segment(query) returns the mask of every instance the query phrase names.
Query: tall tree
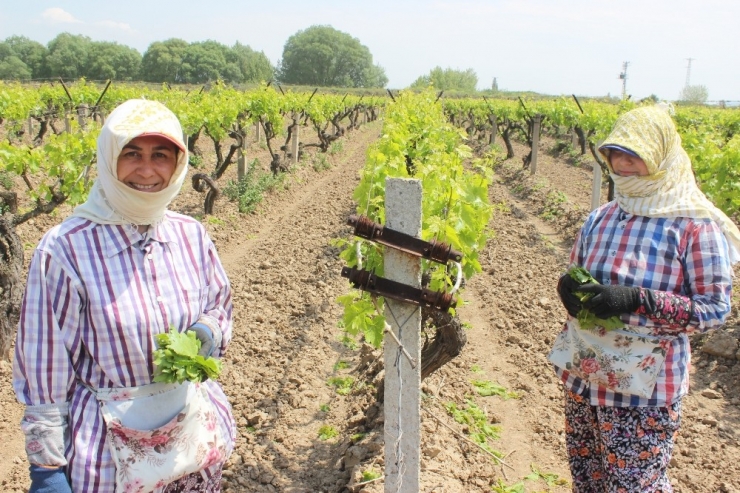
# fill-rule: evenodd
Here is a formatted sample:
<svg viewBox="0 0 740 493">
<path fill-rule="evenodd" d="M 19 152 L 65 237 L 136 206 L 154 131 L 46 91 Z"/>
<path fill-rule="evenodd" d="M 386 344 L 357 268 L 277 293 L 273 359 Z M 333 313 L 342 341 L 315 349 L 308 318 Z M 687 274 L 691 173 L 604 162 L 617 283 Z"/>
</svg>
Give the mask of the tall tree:
<svg viewBox="0 0 740 493">
<path fill-rule="evenodd" d="M 683 88 L 679 97 L 680 101 L 697 104 L 702 104 L 706 102 L 708 98 L 708 90 L 705 86 L 701 85 L 691 85 Z"/>
<path fill-rule="evenodd" d="M 85 69 L 85 76 L 90 79 L 95 80 L 101 80 L 108 79 L 125 81 L 136 80 L 139 78 L 139 74 L 142 58 L 141 54 L 135 49 L 113 42 L 92 42 L 89 49 L 88 63 Z"/>
<path fill-rule="evenodd" d="M 192 43 L 188 46 L 183 55 L 183 73 L 186 82 L 193 83 L 203 83 L 221 79 L 229 82 L 240 81 L 242 77 L 240 69 L 236 63 L 228 63 L 227 60 L 228 47 L 215 41 L 209 40 L 204 42 L 198 42 Z"/>
<path fill-rule="evenodd" d="M 5 40 L 14 53 L 14 55 L 24 63 L 30 71 L 32 78 L 38 78 L 43 76 L 43 63 L 47 53 L 47 48 L 40 43 L 31 40 L 23 36 L 11 36 Z"/>
<path fill-rule="evenodd" d="M 69 79 L 75 79 L 85 76 L 85 68 L 88 62 L 89 49 L 92 42 L 90 38 L 82 35 L 73 35 L 69 33 L 62 33 L 48 43 L 48 54 L 45 60 L 45 75 L 49 77 L 61 77 Z"/>
<path fill-rule="evenodd" d="M 242 82 L 267 82 L 273 79 L 275 70 L 269 60 L 263 52 L 256 52 L 246 45 L 242 45 L 238 41 L 231 49 L 227 59 L 229 61 L 235 63 L 239 66 L 242 76 Z"/>
<path fill-rule="evenodd" d="M 477 75 L 473 69 L 468 69 L 464 71 L 456 70 L 450 68 L 444 69 L 438 66 L 431 70 L 429 75 L 420 76 L 417 80 L 412 83 L 411 88 L 424 88 L 430 85 L 439 90 L 454 90 L 466 92 L 475 92 L 478 80 Z"/>
<path fill-rule="evenodd" d="M 281 83 L 322 86 L 363 87 L 384 87 L 388 80 L 382 67 L 373 64 L 372 56 L 368 48 L 361 44 L 359 40 L 330 26 L 317 25 L 298 32 L 290 37 L 285 45 L 277 76 Z"/>
<path fill-rule="evenodd" d="M 7 45 L 4 43 L 0 43 L 0 79 L 5 79 L 26 80 L 32 78 L 32 72 L 22 60 L 12 53 L 9 48 L 6 50 Z"/>
<path fill-rule="evenodd" d="M 183 72 L 183 58 L 188 47 L 188 43 L 182 39 L 172 38 L 164 41 L 159 41 L 152 43 L 142 57 L 140 73 L 140 78 L 146 81 L 157 82 L 181 83 L 186 81 Z"/>
</svg>

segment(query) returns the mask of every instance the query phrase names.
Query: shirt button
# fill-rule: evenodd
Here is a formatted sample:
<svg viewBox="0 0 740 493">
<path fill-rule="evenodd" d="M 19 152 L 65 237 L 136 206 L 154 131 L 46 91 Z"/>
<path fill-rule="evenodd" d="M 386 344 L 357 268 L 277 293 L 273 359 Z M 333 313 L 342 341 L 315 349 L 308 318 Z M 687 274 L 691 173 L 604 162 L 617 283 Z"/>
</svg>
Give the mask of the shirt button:
<svg viewBox="0 0 740 493">
<path fill-rule="evenodd" d="M 616 256 L 616 251 L 612 251 L 611 254 L 612 256 Z"/>
<path fill-rule="evenodd" d="M 153 258 L 153 253 L 152 255 L 151 253 L 147 255 L 147 258 L 150 260 L 154 259 Z"/>
<path fill-rule="evenodd" d="M 163 297 L 161 296 L 157 296 L 156 299 L 157 302 L 162 303 L 163 301 Z"/>
<path fill-rule="evenodd" d="M 610 280 L 605 280 L 604 284 L 610 284 Z"/>
</svg>

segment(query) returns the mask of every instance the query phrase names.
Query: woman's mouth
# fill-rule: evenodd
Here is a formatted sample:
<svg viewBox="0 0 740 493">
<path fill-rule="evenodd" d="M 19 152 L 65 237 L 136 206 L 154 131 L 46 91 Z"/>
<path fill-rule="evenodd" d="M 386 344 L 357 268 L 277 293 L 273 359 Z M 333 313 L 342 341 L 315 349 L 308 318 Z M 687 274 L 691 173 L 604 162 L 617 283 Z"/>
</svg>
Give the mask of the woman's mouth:
<svg viewBox="0 0 740 493">
<path fill-rule="evenodd" d="M 154 191 L 154 189 L 159 185 L 155 184 L 151 184 L 147 185 L 134 183 L 128 183 L 128 186 L 136 190 L 144 192 L 149 192 Z"/>
</svg>

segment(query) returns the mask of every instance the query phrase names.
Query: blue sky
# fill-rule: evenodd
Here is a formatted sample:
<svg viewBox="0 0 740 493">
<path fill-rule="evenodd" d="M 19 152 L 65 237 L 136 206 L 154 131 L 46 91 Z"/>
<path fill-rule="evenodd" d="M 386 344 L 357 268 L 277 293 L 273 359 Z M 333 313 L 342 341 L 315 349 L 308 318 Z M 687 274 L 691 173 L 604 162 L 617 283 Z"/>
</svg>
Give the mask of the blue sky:
<svg viewBox="0 0 740 493">
<path fill-rule="evenodd" d="M 707 86 L 710 100 L 740 100 L 740 2 L 733 0 L 479 0 L 464 1 L 373 0 L 261 0 L 95 1 L 87 0 L 0 0 L 0 39 L 19 34 L 45 44 L 61 32 L 86 35 L 95 40 L 115 41 L 144 52 L 150 43 L 176 37 L 190 42 L 211 39 L 231 46 L 237 41 L 263 53 L 275 64 L 280 59 L 285 42 L 293 33 L 316 24 L 330 25 L 359 39 L 385 70 L 391 88 L 404 88 L 436 66 L 463 70 L 471 68 L 478 74 L 479 88 L 489 87 L 495 76 L 500 89 L 537 91 L 541 93 L 590 96 L 621 95 L 622 81 L 618 79 L 624 61 L 630 62 L 627 69 L 627 92 L 637 99 L 654 94 L 669 101 L 677 98 L 686 81 L 688 58 L 692 58 L 690 84 Z"/>
</svg>

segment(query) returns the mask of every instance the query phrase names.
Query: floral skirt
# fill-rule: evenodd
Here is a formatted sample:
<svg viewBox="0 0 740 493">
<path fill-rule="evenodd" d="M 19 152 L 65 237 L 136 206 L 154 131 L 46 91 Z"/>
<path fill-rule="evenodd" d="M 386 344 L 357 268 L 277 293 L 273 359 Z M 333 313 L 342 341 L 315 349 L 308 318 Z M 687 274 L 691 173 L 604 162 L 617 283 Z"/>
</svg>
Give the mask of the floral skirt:
<svg viewBox="0 0 740 493">
<path fill-rule="evenodd" d="M 191 474 L 169 484 L 164 488 L 163 493 L 221 493 L 221 478 L 222 480 L 221 468 L 216 473 L 209 476 L 207 472 L 203 471 Z"/>
<path fill-rule="evenodd" d="M 565 399 L 566 443 L 573 483 L 573 492 L 580 493 L 652 493 L 673 491 L 666 473 L 673 449 L 674 441 L 680 426 L 681 412 L 681 400 L 667 407 L 628 407 L 592 406 L 587 399 L 566 390 Z"/>
</svg>

